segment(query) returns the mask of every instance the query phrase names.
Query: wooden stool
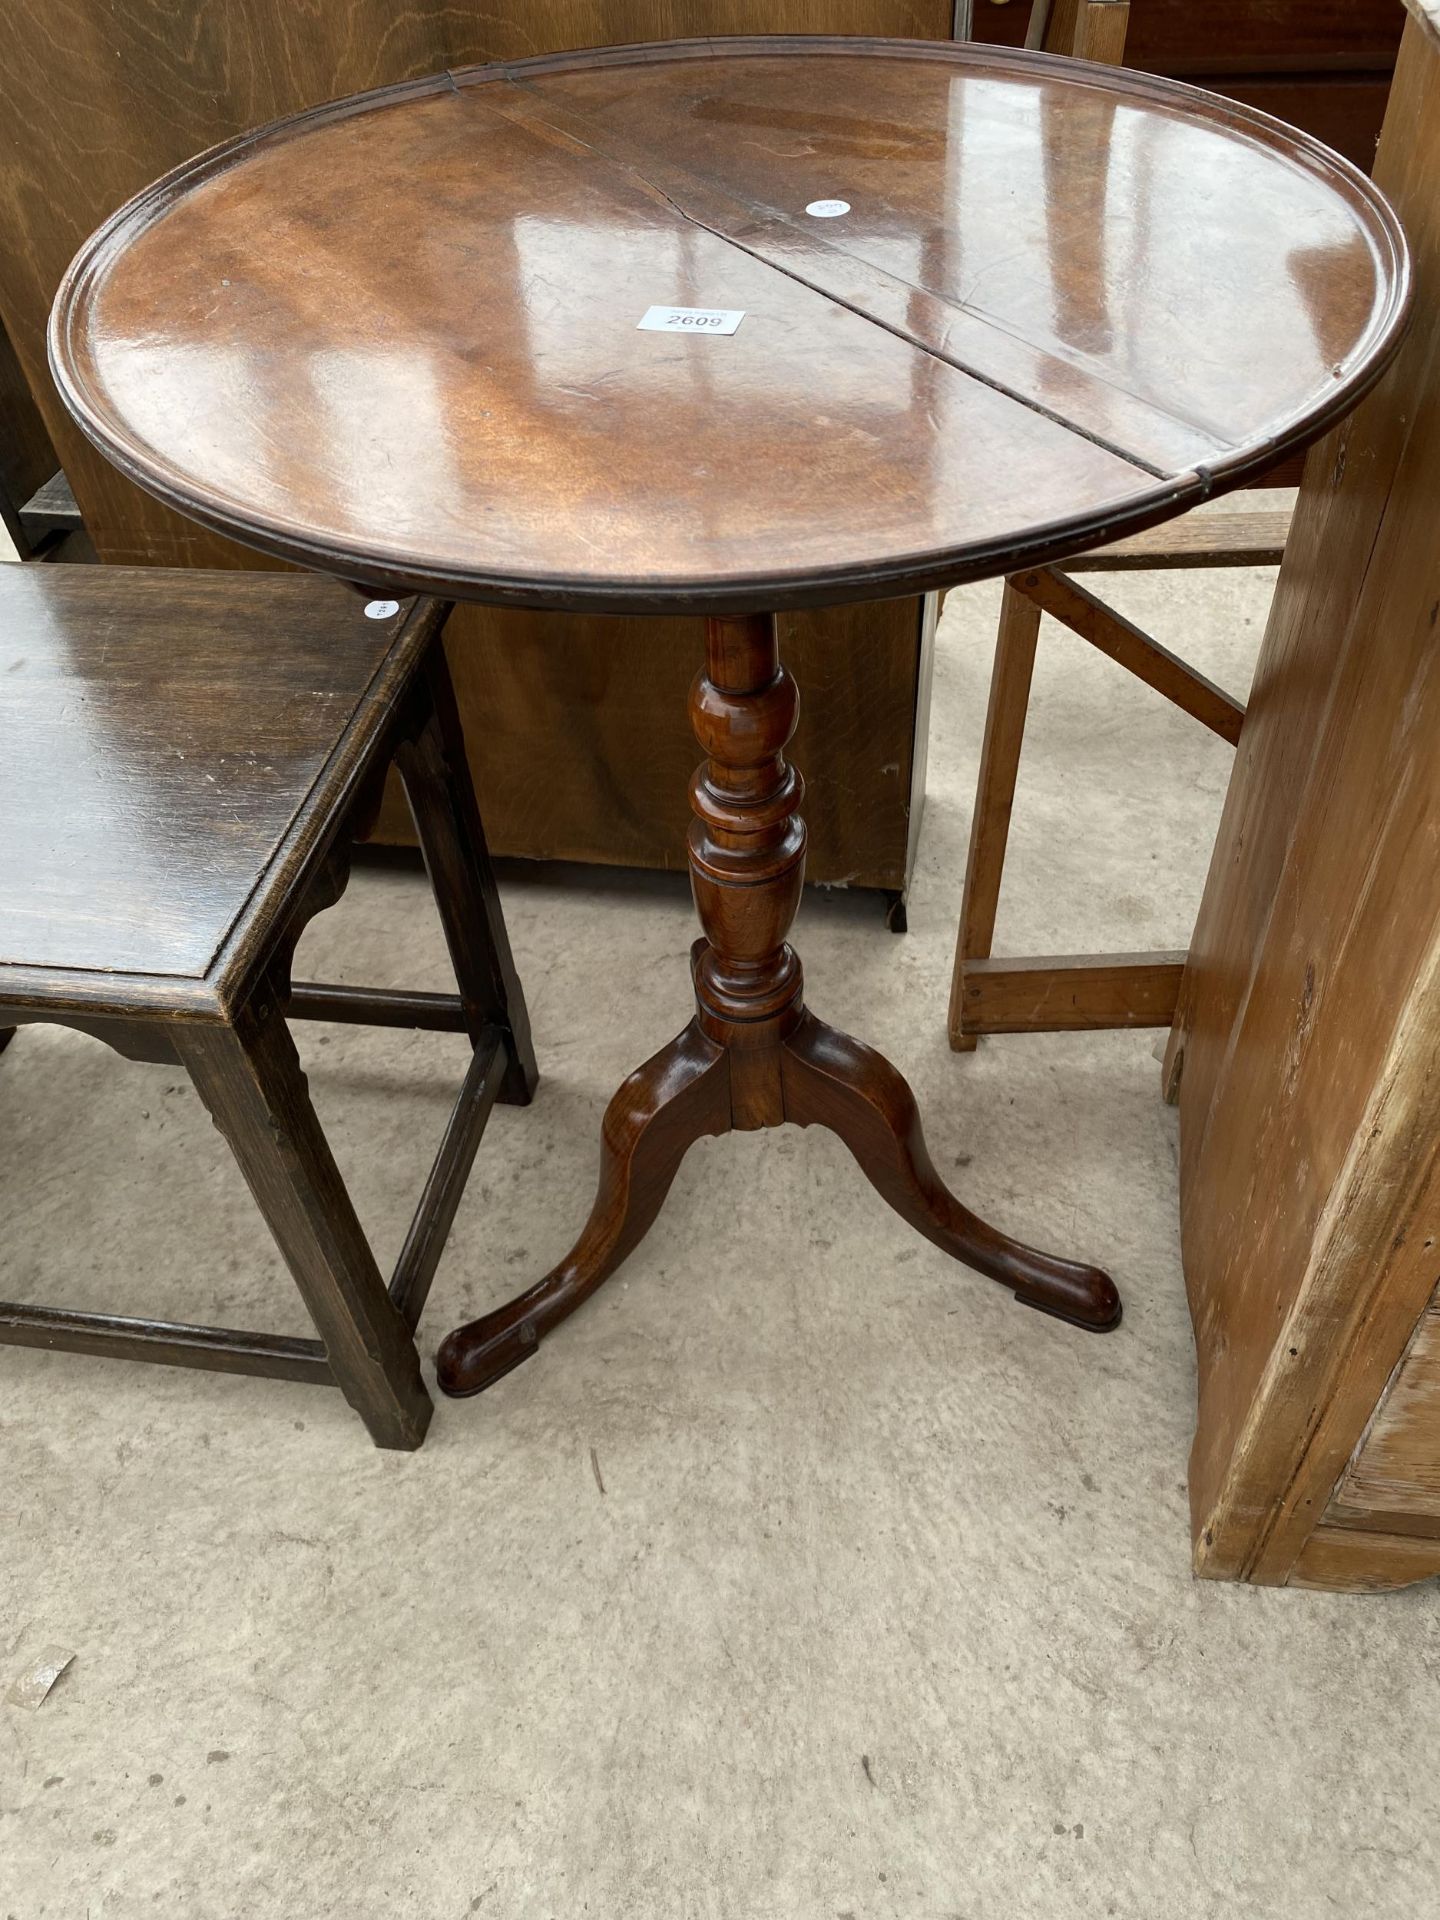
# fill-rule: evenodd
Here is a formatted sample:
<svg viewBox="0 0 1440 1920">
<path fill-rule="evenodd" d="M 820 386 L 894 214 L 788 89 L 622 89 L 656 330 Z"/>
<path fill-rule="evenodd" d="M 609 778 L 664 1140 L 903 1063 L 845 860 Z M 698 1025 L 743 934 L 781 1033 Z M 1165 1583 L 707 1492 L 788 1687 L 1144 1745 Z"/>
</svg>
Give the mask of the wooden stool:
<svg viewBox="0 0 1440 1920">
<path fill-rule="evenodd" d="M 1245 707 L 1073 579 L 1078 572 L 1121 572 L 1163 567 L 1277 566 L 1282 557 L 1290 516 L 1288 508 L 1192 515 L 1051 567 L 1030 570 L 1006 580 L 989 696 L 953 971 L 948 1025 L 952 1049 L 971 1052 L 982 1034 L 1171 1026 L 1186 957 L 1183 951 L 1101 954 L 991 957 L 991 950 L 1041 617 L 1044 611 L 1233 746 L 1238 742 Z"/>
<path fill-rule="evenodd" d="M 437 600 L 371 601 L 306 575 L 0 566 L 0 702 L 7 745 L 0 768 L 0 1030 L 45 1021 L 93 1033 L 130 1059 L 183 1065 L 237 1159 L 321 1335 L 312 1340 L 20 1305 L 0 1304 L 0 1341 L 338 1385 L 381 1447 L 419 1447 L 433 1411 L 412 1337 L 493 1102 L 528 1103 L 537 1080 L 531 1042 L 460 738 L 440 634 L 449 607 Z M 312 1107 L 285 1016 L 465 1032 L 473 1056 L 388 1288 L 383 1281 Z M 392 758 L 406 788 L 457 977 L 458 995 L 290 984 L 290 960 L 307 919 L 339 898 L 348 877 L 350 841 L 374 811 Z"/>
<path fill-rule="evenodd" d="M 1171 1026 L 1186 955 L 1176 952 L 991 957 L 993 937 L 1041 617 L 1045 612 L 1234 746 L 1244 717 L 1243 706 L 1071 578 L 1078 572 L 1118 572 L 1167 567 L 1279 565 L 1290 518 L 1290 509 L 1194 514 L 1063 562 L 1010 576 L 1004 589 L 972 823 L 948 1014 L 949 1043 L 955 1051 L 972 1052 L 983 1034 Z M 1122 64 L 1129 12 L 1124 0 L 1034 0 L 1026 44 L 1114 65 Z M 1300 476 L 1297 456 L 1249 484 L 1261 486 L 1294 485 Z"/>
</svg>

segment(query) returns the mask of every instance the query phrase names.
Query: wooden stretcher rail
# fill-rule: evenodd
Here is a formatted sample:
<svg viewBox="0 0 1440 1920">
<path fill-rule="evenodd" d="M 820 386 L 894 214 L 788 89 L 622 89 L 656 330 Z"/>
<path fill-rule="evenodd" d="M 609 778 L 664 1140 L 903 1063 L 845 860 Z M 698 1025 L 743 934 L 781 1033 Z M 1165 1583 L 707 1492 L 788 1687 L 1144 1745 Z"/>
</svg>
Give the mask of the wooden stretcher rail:
<svg viewBox="0 0 1440 1920">
<path fill-rule="evenodd" d="M 286 1005 L 286 1017 L 411 1029 L 456 1032 L 466 1031 L 463 1003 L 458 995 L 451 994 L 366 988 L 326 983 L 300 983 L 293 987 Z"/>
<path fill-rule="evenodd" d="M 485 1029 L 463 1081 L 389 1285 L 390 1296 L 412 1330 L 420 1318 L 490 1113 L 501 1091 L 508 1060 L 501 1036 L 494 1029 Z"/>
<path fill-rule="evenodd" d="M 1181 950 L 1148 953 L 972 959 L 965 967 L 962 1012 L 966 1034 L 1069 1031 L 1170 1026 L 1178 1000 L 1186 956 Z"/>
<path fill-rule="evenodd" d="M 1281 508 L 1226 513 L 1201 511 L 1089 551 L 1061 564 L 1058 570 L 1066 574 L 1180 568 L 1278 566 L 1282 560 L 1293 511 L 1293 503 Z"/>
<path fill-rule="evenodd" d="M 74 1352 L 236 1374 L 256 1375 L 332 1386 L 336 1384 L 321 1341 L 316 1340 L 38 1306 L 0 1303 L 0 1344 Z"/>
</svg>

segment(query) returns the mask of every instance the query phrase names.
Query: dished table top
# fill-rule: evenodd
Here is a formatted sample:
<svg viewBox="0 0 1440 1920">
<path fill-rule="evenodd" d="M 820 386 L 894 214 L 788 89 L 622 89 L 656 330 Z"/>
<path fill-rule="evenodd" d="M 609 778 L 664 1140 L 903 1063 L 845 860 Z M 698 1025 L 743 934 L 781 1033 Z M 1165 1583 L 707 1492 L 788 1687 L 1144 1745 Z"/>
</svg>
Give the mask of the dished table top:
<svg viewBox="0 0 1440 1920">
<path fill-rule="evenodd" d="M 507 603 L 617 611 L 776 608 L 911 591 L 1051 559 L 1170 516 L 1313 438 L 1374 382 L 1398 340 L 1409 294 L 1406 248 L 1394 216 L 1365 178 L 1309 138 L 1244 108 L 1150 76 L 963 44 L 767 38 L 600 50 L 444 74 L 313 110 L 203 155 L 135 199 L 85 246 L 56 301 L 50 355 L 62 393 L 94 441 L 137 481 L 194 518 L 263 549 L 369 583 Z M 733 334 L 640 330 L 647 308 L 742 311 Z"/>
</svg>

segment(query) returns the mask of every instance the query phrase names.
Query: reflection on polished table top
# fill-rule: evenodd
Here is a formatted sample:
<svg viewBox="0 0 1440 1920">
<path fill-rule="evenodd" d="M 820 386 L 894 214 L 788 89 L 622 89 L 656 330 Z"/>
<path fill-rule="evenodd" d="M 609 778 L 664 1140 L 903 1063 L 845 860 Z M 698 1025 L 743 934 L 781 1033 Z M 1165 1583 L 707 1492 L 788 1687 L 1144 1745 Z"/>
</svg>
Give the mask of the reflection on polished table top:
<svg viewBox="0 0 1440 1920">
<path fill-rule="evenodd" d="M 1237 106 L 1155 78 L 981 47 L 893 41 L 768 39 L 590 51 L 439 75 L 305 113 L 187 164 L 125 207 L 83 250 L 57 300 L 50 351 L 59 386 L 89 434 L 128 474 L 193 517 L 269 551 L 367 582 L 508 603 L 621 611 L 704 609 L 739 612 L 895 594 L 1054 558 L 1168 516 L 1316 436 L 1379 374 L 1404 322 L 1409 270 L 1394 216 L 1361 176 L 1308 138 Z M 637 328 L 647 307 L 743 310 L 736 333 L 701 339 Z"/>
<path fill-rule="evenodd" d="M 561 609 L 706 612 L 706 666 L 691 688 L 691 721 L 705 757 L 690 786 L 689 869 L 703 937 L 692 951 L 695 1018 L 618 1088 L 604 1120 L 596 1202 L 570 1253 L 529 1288 L 446 1337 L 436 1375 L 450 1395 L 479 1393 L 522 1363 L 639 1245 L 691 1143 L 734 1130 L 819 1125 L 838 1135 L 886 1202 L 932 1243 L 1033 1307 L 1097 1332 L 1120 1324 L 1119 1290 L 1101 1268 L 1029 1246 L 967 1209 L 930 1161 L 913 1092 L 888 1060 L 811 1012 L 789 933 L 805 874 L 802 780 L 786 759 L 799 693 L 779 658 L 776 609 L 906 592 L 1052 558 L 1161 519 L 1299 446 L 1352 405 L 1395 349 L 1407 306 L 1408 256 L 1393 215 L 1360 175 L 1297 133 L 1173 84 L 1044 58 L 917 42 L 732 40 L 564 55 L 433 78 L 306 114 L 193 162 L 130 204 L 84 250 L 58 296 L 50 348 L 63 395 L 101 448 L 150 490 L 213 527 L 357 582 Z M 645 314 L 674 305 L 741 316 L 715 338 L 641 329 Z"/>
</svg>

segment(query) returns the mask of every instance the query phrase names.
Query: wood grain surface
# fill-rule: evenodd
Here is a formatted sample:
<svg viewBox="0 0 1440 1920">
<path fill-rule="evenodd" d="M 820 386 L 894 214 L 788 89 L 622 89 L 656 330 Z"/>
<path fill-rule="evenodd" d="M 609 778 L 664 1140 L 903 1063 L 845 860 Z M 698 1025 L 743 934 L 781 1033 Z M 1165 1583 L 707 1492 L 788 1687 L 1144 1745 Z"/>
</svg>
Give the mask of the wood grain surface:
<svg viewBox="0 0 1440 1920">
<path fill-rule="evenodd" d="M 1327 1518 L 1393 1531 L 1411 1530 L 1440 1539 L 1440 1308 L 1432 1306 L 1421 1318 L 1372 1422 L 1334 1491 Z"/>
<path fill-rule="evenodd" d="M 461 605 L 447 628 L 447 651 L 464 711 L 475 717 L 470 753 L 494 850 L 539 859 L 590 862 L 598 856 L 626 865 L 685 870 L 686 788 L 696 754 L 684 707 L 703 648 L 703 622 L 662 617 L 588 618 L 494 610 Z M 827 884 L 876 889 L 903 887 L 923 735 L 917 733 L 917 704 L 925 678 L 923 602 L 905 600 L 790 614 L 781 619 L 782 645 L 804 695 L 794 751 L 807 776 L 807 816 L 812 823 L 812 877 Z M 404 824 L 391 802 L 381 820 L 381 837 L 400 837 Z"/>
<path fill-rule="evenodd" d="M 767 39 L 561 55 L 450 74 L 311 113 L 184 169 L 136 199 L 81 252 L 56 302 L 50 357 L 68 405 L 120 468 L 195 518 L 282 556 L 369 581 L 503 603 L 613 612 L 776 608 L 886 596 L 1064 555 L 1242 481 L 1352 405 L 1394 351 L 1407 298 L 1403 237 L 1369 183 L 1302 137 L 1169 83 L 1032 56 L 896 41 Z M 668 304 L 744 311 L 739 331 L 719 339 L 639 331 L 641 313 Z M 848 211 L 831 221 L 808 210 L 839 194 Z"/>
<path fill-rule="evenodd" d="M 343 95 L 486 60 L 519 58 L 566 47 L 661 39 L 689 32 L 876 32 L 939 37 L 949 33 L 950 0 L 525 0 L 525 4 L 479 4 L 474 0 L 251 0 L 240 10 L 212 0 L 188 9 L 185 33 L 173 32 L 174 11 L 161 0 L 14 0 L 7 6 L 5 58 L 0 67 L 0 311 L 103 557 L 119 562 L 213 565 L 256 564 L 150 501 L 88 450 L 54 393 L 46 368 L 44 324 L 65 267 L 86 234 L 150 181 L 197 153 L 273 119 Z"/>
<path fill-rule="evenodd" d="M 115 563 L 247 567 L 276 564 L 182 518 L 127 481 L 85 441 L 55 395 L 45 362 L 44 322 L 65 266 L 87 233 L 127 197 L 192 153 L 258 124 L 347 92 L 481 60 L 692 32 L 755 31 L 878 32 L 943 37 L 950 32 L 950 0 L 538 0 L 482 5 L 474 0 L 251 0 L 241 9 L 197 6 L 180 36 L 162 0 L 14 0 L 15 29 L 0 68 L 0 312 L 8 316 L 101 558 Z M 703 644 L 697 624 L 675 620 L 588 622 L 465 606 L 457 609 L 447 634 L 476 779 L 494 852 L 519 857 L 683 866 L 684 786 L 693 755 L 683 696 Z M 820 882 L 903 890 L 919 812 L 914 787 L 917 711 L 924 702 L 924 603 L 903 600 L 787 620 L 785 646 L 807 695 L 797 743 L 810 779 L 811 875 Z M 377 829 L 388 840 L 411 838 L 409 814 L 395 784 Z M 600 679 L 612 694 L 602 715 L 594 700 Z M 850 634 L 862 624 L 866 647 L 856 656 Z M 854 663 L 843 676 L 834 665 L 843 647 Z"/>
<path fill-rule="evenodd" d="M 689 1146 L 702 1136 L 794 1125 L 826 1127 L 842 1139 L 870 1184 L 910 1225 L 957 1260 L 1010 1289 L 1022 1303 L 1094 1331 L 1111 1331 L 1122 1319 L 1115 1283 L 1101 1269 L 1024 1245 L 972 1213 L 947 1186 L 929 1157 L 914 1095 L 898 1071 L 877 1051 L 829 1026 L 805 1006 L 803 968 L 787 937 L 801 895 L 806 854 L 802 779 L 786 757 L 800 701 L 795 683 L 779 658 L 775 615 L 708 620 L 705 667 L 691 686 L 690 717 L 703 758 L 690 783 L 689 864 L 702 935 L 690 952 L 696 1014 L 684 1030 L 623 1082 L 606 1108 L 595 1202 L 577 1240 L 560 1263 L 509 1301 L 449 1333 L 437 1354 L 437 1380 L 447 1394 L 464 1397 L 483 1391 L 537 1353 L 541 1343 L 615 1271 L 652 1225 Z"/>
<path fill-rule="evenodd" d="M 1405 0 L 1406 8 L 1423 29 L 1433 37 L 1436 41 L 1440 43 L 1440 5 L 1436 5 L 1436 0 Z"/>
<path fill-rule="evenodd" d="M 4 527 L 20 554 L 26 553 L 28 542 L 19 520 L 19 511 L 56 470 L 57 459 L 45 427 L 7 333 L 0 324 L 0 527 Z"/>
<path fill-rule="evenodd" d="M 1233 746 L 1239 739 L 1244 716 L 1243 705 L 1061 571 L 1045 569 L 1013 575 L 1013 585 L 1048 613 Z"/>
<path fill-rule="evenodd" d="M 1135 0 L 1127 41 L 1127 63 L 1144 70 L 1191 78 L 1263 72 L 1340 73 L 1371 68 L 1388 72 L 1394 61 L 1404 17 L 1397 0 L 1206 0 L 1202 7 L 1193 0 Z M 976 39 L 1011 45 L 1023 44 L 1029 8 L 1012 0 L 975 0 L 974 29 Z"/>
<path fill-rule="evenodd" d="M 1159 953 L 967 958 L 957 1011 L 969 1036 L 990 1033 L 1084 1030 L 1170 1025 L 1176 1007 L 1185 960 L 1183 951 Z"/>
<path fill-rule="evenodd" d="M 1433 502 L 1440 487 L 1439 234 L 1433 185 L 1440 167 L 1440 52 L 1415 23 L 1407 29 L 1376 172 L 1405 218 L 1416 252 L 1421 320 L 1377 393 L 1309 456 L 1184 980 L 1172 1054 L 1180 1058 L 1182 1242 L 1200 1369 L 1200 1407 L 1190 1475 L 1197 1568 L 1215 1577 L 1366 1585 L 1440 1570 L 1440 1548 L 1367 1563 L 1365 1541 L 1336 1548 L 1344 1524 L 1326 1509 L 1433 1292 L 1440 1197 L 1440 919 L 1440 796 L 1432 744 L 1440 719 Z"/>
<path fill-rule="evenodd" d="M 432 1413 L 412 1336 L 491 1108 L 497 1099 L 528 1104 L 538 1077 L 526 1018 L 463 753 L 438 633 L 448 608 L 438 602 L 365 604 L 333 582 L 301 577 L 13 564 L 0 569 L 0 809 L 7 857 L 0 864 L 0 1034 L 37 1021 L 89 1032 L 126 1057 L 184 1067 L 232 1150 L 317 1326 L 321 1341 L 0 1301 L 0 1342 L 332 1384 L 342 1389 L 380 1446 L 418 1447 Z M 469 1036 L 473 1054 L 388 1288 L 382 1279 L 315 1113 L 287 1021 L 288 1015 L 454 1030 Z M 457 995 L 291 983 L 291 961 L 307 920 L 340 897 L 348 877 L 351 815 L 371 808 L 390 756 L 398 758 L 456 975 Z"/>
<path fill-rule="evenodd" d="M 409 624 L 422 651 L 434 621 L 414 622 L 408 601 L 383 620 L 366 618 L 359 600 L 336 585 L 296 576 L 223 576 L 85 567 L 0 567 L 0 707 L 7 749 L 0 756 L 0 807 L 6 855 L 0 863 L 0 999 L 38 990 L 44 975 L 70 975 L 69 991 L 104 1000 L 109 982 L 126 973 L 199 982 L 243 920 L 261 876 L 272 871 L 343 740 L 386 665 L 403 679 L 419 656 L 396 643 Z M 384 704 L 369 720 L 368 742 L 385 719 Z M 320 810 L 331 811 L 339 790 L 331 781 Z M 223 697 L 241 684 L 245 700 Z"/>
<path fill-rule="evenodd" d="M 1107 546 L 1098 547 L 1065 563 L 1065 573 L 1191 568 L 1196 567 L 1278 566 L 1283 556 L 1294 505 L 1244 511 L 1195 513 Z"/>
</svg>

